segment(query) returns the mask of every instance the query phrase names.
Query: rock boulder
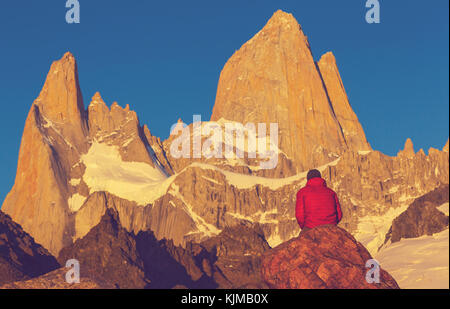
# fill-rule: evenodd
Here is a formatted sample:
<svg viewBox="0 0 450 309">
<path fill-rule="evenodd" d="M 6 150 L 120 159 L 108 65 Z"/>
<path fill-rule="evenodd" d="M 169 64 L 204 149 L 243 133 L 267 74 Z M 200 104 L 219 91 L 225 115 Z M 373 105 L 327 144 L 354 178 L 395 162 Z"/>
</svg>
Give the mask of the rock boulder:
<svg viewBox="0 0 450 309">
<path fill-rule="evenodd" d="M 366 266 L 366 262 L 372 258 L 368 251 L 348 233 L 341 228 L 333 226 L 321 226 L 302 233 L 296 238 L 290 240 L 268 251 L 263 258 L 262 267 L 262 274 L 265 281 L 271 288 L 284 289 L 393 289 L 399 288 L 396 282 L 387 272 L 380 268 L 380 283 L 368 283 L 365 276 L 369 270 Z"/>
</svg>

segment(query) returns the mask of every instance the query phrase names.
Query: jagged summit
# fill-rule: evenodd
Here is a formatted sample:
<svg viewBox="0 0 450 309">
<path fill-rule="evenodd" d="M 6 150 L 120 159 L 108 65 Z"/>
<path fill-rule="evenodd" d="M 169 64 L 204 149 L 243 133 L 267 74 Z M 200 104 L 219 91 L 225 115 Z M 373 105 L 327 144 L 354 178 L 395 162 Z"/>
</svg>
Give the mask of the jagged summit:
<svg viewBox="0 0 450 309">
<path fill-rule="evenodd" d="M 74 56 L 70 51 L 68 51 L 63 55 L 62 59 L 66 60 L 67 61 L 75 61 L 75 57 Z"/>
<path fill-rule="evenodd" d="M 335 56 L 332 51 L 329 51 L 322 55 L 319 61 L 319 63 L 336 64 L 336 60 Z"/>
<path fill-rule="evenodd" d="M 274 12 L 272 16 L 269 20 L 270 21 L 276 21 L 280 20 L 286 22 L 286 21 L 290 22 L 295 21 L 297 24 L 297 21 L 294 16 L 290 13 L 284 11 L 280 9 L 278 9 L 278 10 Z"/>
<path fill-rule="evenodd" d="M 278 10 L 267 23 L 262 30 L 246 43 L 229 59 L 221 73 L 211 120 L 216 121 L 222 118 L 243 123 L 249 122 L 278 123 L 280 132 L 284 132 L 280 139 L 280 148 L 295 163 L 298 172 L 332 161 L 348 149 L 356 151 L 370 149 L 363 130 L 347 99 L 335 62 L 331 54 L 324 55 L 322 62 L 317 65 L 311 52 L 307 38 L 298 23 L 292 15 Z"/>
<path fill-rule="evenodd" d="M 403 150 L 401 150 L 398 152 L 398 156 L 408 157 L 409 158 L 414 157 L 415 153 L 413 143 L 411 139 L 409 138 L 407 138 Z"/>
<path fill-rule="evenodd" d="M 41 95 L 31 107 L 23 133 L 15 182 L 1 209 L 6 212 L 40 243 L 54 254 L 89 232 L 97 224 L 107 208 L 116 209 L 127 232 L 154 231 L 155 237 L 171 239 L 175 244 L 185 245 L 190 241 L 201 241 L 219 234 L 225 227 L 235 226 L 243 221 L 261 225 L 265 237 L 272 247 L 298 234 L 298 225 L 295 218 L 295 194 L 306 182 L 304 170 L 316 167 L 341 198 L 344 218 L 340 225 L 370 243 L 370 248 L 378 248 L 379 236 L 386 232 L 383 224 L 389 223 L 390 209 L 400 207 L 413 197 L 428 192 L 441 183 L 448 182 L 448 152 L 434 151 L 426 157 L 423 153 L 416 154 L 413 160 L 403 157 L 388 157 L 377 151 L 366 151 L 369 146 L 361 126 L 348 101 L 334 56 L 328 53 L 315 63 L 303 32 L 292 28 L 293 17 L 280 11 L 267 26 L 233 55 L 221 72 L 212 119 L 226 121 L 265 123 L 279 123 L 278 147 L 281 151 L 276 169 L 260 170 L 260 158 L 249 159 L 247 155 L 243 158 L 175 158 L 170 151 L 172 138 L 162 141 L 151 134 L 147 126 L 141 126 L 135 112 L 116 103 L 107 106 L 99 93 L 95 93 L 87 110 L 83 110 L 75 59 L 69 53 L 53 64 Z M 220 145 L 231 145 L 225 139 Z M 195 138 L 192 129 L 189 137 Z"/>
<path fill-rule="evenodd" d="M 329 51 L 322 56 L 317 64 L 318 67 L 327 92 L 328 97 L 333 108 L 333 111 L 342 129 L 342 132 L 345 138 L 347 146 L 351 149 L 361 151 L 371 150 L 371 147 L 366 138 L 363 128 L 351 106 L 339 72 L 336 59 L 333 53 Z"/>
<path fill-rule="evenodd" d="M 91 102 L 88 108 L 92 105 L 100 104 L 105 106 L 108 110 L 109 112 L 110 108 L 108 108 L 101 95 L 100 92 L 97 91 L 94 95 L 91 100 Z M 117 101 L 114 101 L 111 105 L 111 110 L 114 109 L 122 110 L 126 112 L 130 112 L 130 108 L 129 104 L 126 104 L 124 108 L 123 108 L 119 105 Z"/>
<path fill-rule="evenodd" d="M 260 32 L 256 33 L 255 37 L 262 35 L 263 36 L 273 35 L 280 38 L 289 35 L 296 36 L 302 40 L 306 45 L 309 49 L 309 43 L 306 36 L 304 34 L 301 26 L 295 17 L 290 13 L 285 12 L 281 10 L 277 10 L 267 22 Z M 278 43 L 282 43 L 280 40 Z"/>
<path fill-rule="evenodd" d="M 298 42 L 297 47 L 302 49 L 305 48 L 309 50 L 309 43 L 302 30 L 301 26 L 292 14 L 279 10 L 277 10 L 258 33 L 246 43 L 242 46 L 245 47 L 257 42 L 258 38 L 263 39 L 259 42 L 258 46 L 270 44 L 277 45 L 284 45 L 287 43 L 291 43 Z"/>
<path fill-rule="evenodd" d="M 443 148 L 444 153 L 445 152 L 449 152 L 449 138 Z"/>
<path fill-rule="evenodd" d="M 97 91 L 94 95 L 91 100 L 91 104 L 100 103 L 104 103 L 104 102 L 100 93 Z"/>
<path fill-rule="evenodd" d="M 68 51 L 62 58 L 52 63 L 44 85 L 35 103 L 39 105 L 47 116 L 55 120 L 68 121 L 81 117 L 81 114 L 84 109 L 78 78 L 77 64 L 74 56 Z"/>
<path fill-rule="evenodd" d="M 62 58 L 53 62 L 48 73 L 43 87 L 38 97 L 34 103 L 40 116 L 45 118 L 46 123 L 57 126 L 60 124 L 65 124 L 64 133 L 70 143 L 80 147 L 87 132 L 85 110 L 79 83 L 77 65 L 75 58 L 70 52 L 66 52 Z"/>
<path fill-rule="evenodd" d="M 276 25 L 290 25 L 296 27 L 298 28 L 296 29 L 301 29 L 301 26 L 293 15 L 282 10 L 277 10 L 268 21 L 265 28 L 268 27 Z M 292 30 L 297 30 L 294 28 L 292 28 Z"/>
<path fill-rule="evenodd" d="M 85 109 L 78 79 L 76 60 L 71 53 L 66 53 L 62 58 L 52 63 L 44 85 L 38 97 L 32 105 L 26 120 L 19 153 L 15 183 L 2 205 L 2 209 L 12 217 L 40 243 L 44 245 L 50 252 L 55 253 L 72 241 L 73 221 L 70 217 L 72 213 L 78 211 L 91 192 L 83 177 L 87 169 L 81 158 L 98 148 L 91 148 L 99 143 L 118 150 L 119 161 L 138 162 L 149 164 L 150 169 L 159 164 L 152 150 L 147 148 L 148 142 L 141 127 L 136 113 L 130 110 L 128 104 L 124 109 L 114 102 L 109 110 L 99 92 L 95 93 L 87 110 Z M 154 173 L 163 179 L 164 173 L 158 170 Z M 90 186 L 95 186 L 95 181 L 91 180 Z"/>
</svg>

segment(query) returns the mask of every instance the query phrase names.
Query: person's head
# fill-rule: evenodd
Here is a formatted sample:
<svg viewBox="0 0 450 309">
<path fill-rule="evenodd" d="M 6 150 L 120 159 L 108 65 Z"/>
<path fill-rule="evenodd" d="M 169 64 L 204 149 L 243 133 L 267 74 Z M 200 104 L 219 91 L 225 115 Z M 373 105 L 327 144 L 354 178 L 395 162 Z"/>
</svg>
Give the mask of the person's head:
<svg viewBox="0 0 450 309">
<path fill-rule="evenodd" d="M 313 178 L 321 178 L 321 174 L 320 171 L 319 171 L 315 169 L 311 169 L 313 170 L 308 171 L 307 175 L 307 179 L 308 181 Z"/>
</svg>

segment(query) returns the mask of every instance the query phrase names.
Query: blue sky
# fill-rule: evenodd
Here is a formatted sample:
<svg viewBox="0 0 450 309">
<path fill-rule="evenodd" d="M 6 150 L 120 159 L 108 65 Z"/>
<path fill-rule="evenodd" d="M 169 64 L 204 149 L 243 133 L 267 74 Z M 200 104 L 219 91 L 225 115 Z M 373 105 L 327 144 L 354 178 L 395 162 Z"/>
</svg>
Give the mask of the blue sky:
<svg viewBox="0 0 450 309">
<path fill-rule="evenodd" d="M 129 1 L 79 0 L 81 7 L 81 24 L 69 24 L 65 23 L 65 0 L 42 1 L 3 1 L 0 5 L 0 103 L 2 107 L 0 118 L 2 147 L 0 162 L 0 196 L 2 200 L 13 184 L 20 141 L 27 112 L 40 90 L 52 61 L 58 59 L 67 51 L 71 51 L 77 59 L 84 102 L 88 104 L 95 91 L 99 91 L 109 106 L 114 100 L 124 107 L 127 103 L 137 112 L 142 124 L 147 124 L 153 134 L 164 138 L 168 137 L 170 126 L 180 117 L 186 122 L 192 122 L 192 114 L 201 114 L 204 119 L 209 119 L 214 102 L 217 84 L 221 69 L 233 52 L 260 30 L 276 9 L 283 9 L 296 17 L 309 39 L 315 59 L 330 50 L 334 52 L 351 103 L 365 130 L 368 139 L 374 149 L 393 156 L 402 147 L 407 137 L 411 137 L 416 149 L 433 147 L 442 148 L 448 137 L 449 125 L 449 2 L 445 0 L 427 1 L 405 0 L 381 1 L 381 24 L 369 24 L 365 23 L 365 0 L 337 1 L 333 0 L 273 1 L 260 0 L 194 1 Z"/>
</svg>

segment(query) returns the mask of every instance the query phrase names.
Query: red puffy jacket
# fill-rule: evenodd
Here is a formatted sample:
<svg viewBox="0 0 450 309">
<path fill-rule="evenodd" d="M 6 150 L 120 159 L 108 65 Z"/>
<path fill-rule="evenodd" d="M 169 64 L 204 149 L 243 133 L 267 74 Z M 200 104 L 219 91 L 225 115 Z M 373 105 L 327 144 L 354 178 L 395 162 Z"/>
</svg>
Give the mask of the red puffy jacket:
<svg viewBox="0 0 450 309">
<path fill-rule="evenodd" d="M 337 225 L 342 220 L 342 213 L 337 194 L 326 186 L 326 181 L 318 177 L 310 179 L 304 188 L 300 189 L 297 194 L 296 207 L 296 217 L 301 229 L 305 227 L 309 228 L 313 228 L 320 225 L 331 224 Z"/>
</svg>

